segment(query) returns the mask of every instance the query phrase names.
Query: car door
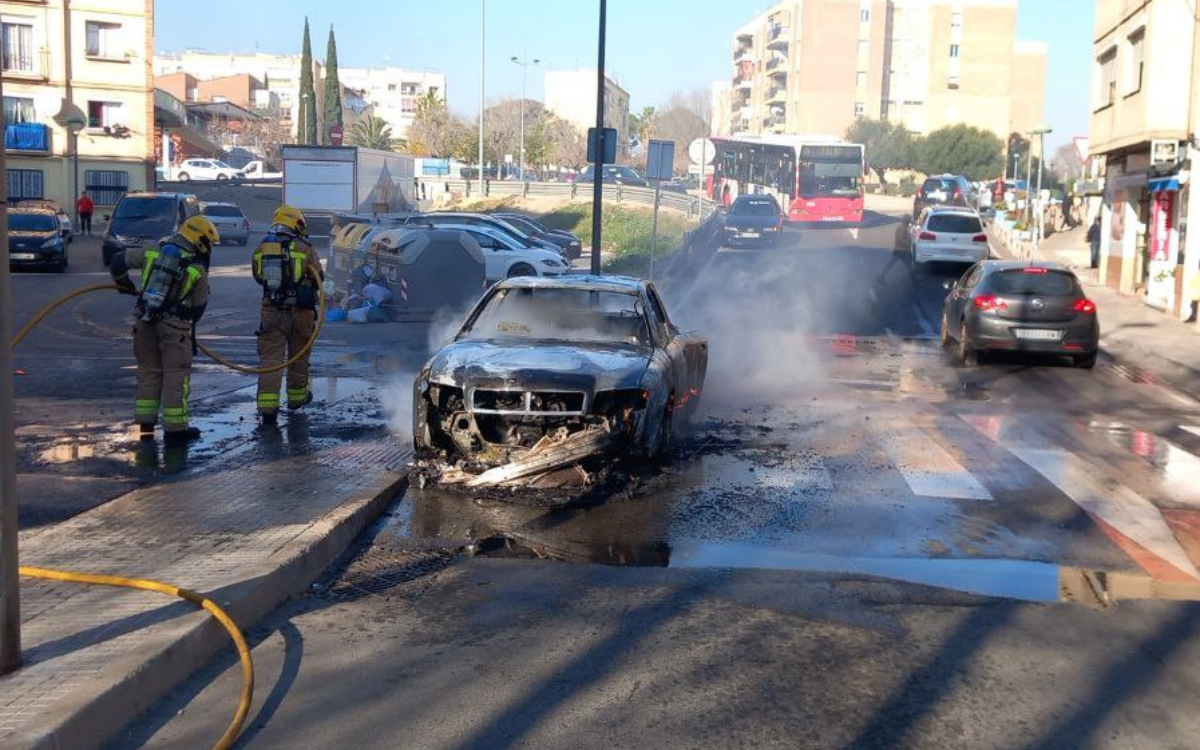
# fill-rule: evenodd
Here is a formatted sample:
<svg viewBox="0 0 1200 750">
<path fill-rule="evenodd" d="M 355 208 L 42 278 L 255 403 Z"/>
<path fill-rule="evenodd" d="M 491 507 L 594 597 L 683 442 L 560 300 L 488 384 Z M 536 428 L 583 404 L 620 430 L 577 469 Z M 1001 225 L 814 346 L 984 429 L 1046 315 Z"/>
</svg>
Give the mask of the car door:
<svg viewBox="0 0 1200 750">
<path fill-rule="evenodd" d="M 697 334 L 680 332 L 671 322 L 656 288 L 652 285 L 647 285 L 650 318 L 654 334 L 666 357 L 671 378 L 671 387 L 675 393 L 677 408 L 687 408 L 689 402 L 700 394 L 707 363 L 707 341 Z"/>
<path fill-rule="evenodd" d="M 509 255 L 503 252 L 500 244 L 495 238 L 484 232 L 468 228 L 467 232 L 479 243 L 485 257 L 485 274 L 488 281 L 506 278 Z"/>
<path fill-rule="evenodd" d="M 983 266 L 977 263 L 969 269 L 963 275 L 955 286 L 951 296 L 951 306 L 948 317 L 952 325 L 957 326 L 958 321 L 964 320 L 966 313 L 966 307 L 970 302 L 973 295 L 973 291 L 978 285 L 983 275 Z"/>
</svg>

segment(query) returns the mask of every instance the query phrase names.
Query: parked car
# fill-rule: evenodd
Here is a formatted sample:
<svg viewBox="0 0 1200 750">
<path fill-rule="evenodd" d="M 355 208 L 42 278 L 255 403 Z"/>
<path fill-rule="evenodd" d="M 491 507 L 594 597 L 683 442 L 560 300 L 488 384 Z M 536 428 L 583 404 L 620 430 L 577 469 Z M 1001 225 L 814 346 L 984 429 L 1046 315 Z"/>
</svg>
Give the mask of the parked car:
<svg viewBox="0 0 1200 750">
<path fill-rule="evenodd" d="M 493 215 L 463 212 L 432 212 L 412 215 L 403 220 L 406 225 L 487 225 L 505 233 L 527 247 L 551 250 L 562 254 L 557 244 L 531 236 L 508 222 Z"/>
<path fill-rule="evenodd" d="M 660 189 L 665 192 L 671 192 L 683 194 L 687 194 L 689 187 L 684 181 L 678 180 L 669 180 L 660 183 Z"/>
<path fill-rule="evenodd" d="M 947 174 L 938 176 L 932 176 L 926 179 L 914 196 L 913 218 L 917 218 L 925 208 L 935 205 L 971 206 L 971 191 L 969 182 L 962 176 Z"/>
<path fill-rule="evenodd" d="M 60 220 L 53 211 L 43 208 L 15 206 L 8 209 L 8 254 L 10 267 L 31 266 L 50 266 L 60 273 L 66 270 L 69 263 L 67 241 L 62 234 Z"/>
<path fill-rule="evenodd" d="M 1070 269 L 1058 263 L 1017 261 L 984 261 L 973 266 L 952 286 L 944 304 L 941 329 L 941 345 L 948 348 L 957 342 L 957 358 L 967 366 L 976 363 L 978 354 L 995 351 L 1052 353 L 1070 357 L 1076 367 L 1091 368 L 1095 366 L 1099 345 L 1099 327 L 1095 303 L 1086 297 L 1078 279 Z"/>
<path fill-rule="evenodd" d="M 67 245 L 73 242 L 74 235 L 73 222 L 69 213 L 57 201 L 49 199 L 21 199 L 14 204 L 23 208 L 39 208 L 51 211 L 55 214 L 59 223 L 61 232 Z"/>
<path fill-rule="evenodd" d="M 912 265 L 916 267 L 933 262 L 950 263 L 972 263 L 988 259 L 991 248 L 980 215 L 972 208 L 945 206 L 934 206 L 924 210 L 918 220 L 909 224 L 908 231 Z"/>
<path fill-rule="evenodd" d="M 558 276 L 568 272 L 570 265 L 556 250 L 549 250 L 537 247 L 528 247 L 506 233 L 491 226 L 480 224 L 437 224 L 436 229 L 453 229 L 463 231 L 471 235 L 482 248 L 485 258 L 485 278 L 490 282 L 522 276 Z"/>
<path fill-rule="evenodd" d="M 509 279 L 493 287 L 474 308 L 452 343 L 439 350 L 418 374 L 414 384 L 413 435 L 418 454 L 462 458 L 486 466 L 505 466 L 501 475 L 520 476 L 575 463 L 590 456 L 623 452 L 661 457 L 669 452 L 674 423 L 694 412 L 704 383 L 708 357 L 707 341 L 696 334 L 683 333 L 672 323 L 654 285 L 644 280 L 618 276 Z"/>
<path fill-rule="evenodd" d="M 240 246 L 246 246 L 248 241 L 250 229 L 250 222 L 238 205 L 226 202 L 203 202 L 201 206 L 202 213 L 210 219 L 219 231 L 221 244 L 236 244 Z"/>
<path fill-rule="evenodd" d="M 104 265 L 109 265 L 113 255 L 130 247 L 143 246 L 173 234 L 182 222 L 188 218 L 201 212 L 200 203 L 194 195 L 182 193 L 148 192 L 144 193 L 128 193 L 121 198 L 110 215 L 104 217 L 109 221 L 102 240 L 102 254 Z"/>
<path fill-rule="evenodd" d="M 581 239 L 575 234 L 561 230 L 550 229 L 536 220 L 523 214 L 500 212 L 492 215 L 510 224 L 530 236 L 556 245 L 567 259 L 572 260 L 580 257 L 582 253 Z"/>
<path fill-rule="evenodd" d="M 282 172 L 275 172 L 267 171 L 265 164 L 262 160 L 253 160 L 239 170 L 242 178 L 246 179 L 264 181 L 275 181 L 282 180 L 283 175 Z"/>
<path fill-rule="evenodd" d="M 243 174 L 238 170 L 221 161 L 213 159 L 190 159 L 184 161 L 176 171 L 176 179 L 184 183 L 191 180 L 208 181 L 220 181 L 239 180 L 243 179 Z"/>
<path fill-rule="evenodd" d="M 649 183 L 638 173 L 630 167 L 619 165 L 604 165 L 602 175 L 602 181 L 607 184 L 614 184 L 639 187 L 648 187 Z M 576 177 L 576 182 L 587 184 L 594 182 L 594 165 L 589 165 Z"/>
<path fill-rule="evenodd" d="M 770 195 L 745 194 L 738 197 L 729 208 L 723 220 L 723 227 L 725 242 L 730 245 L 741 243 L 764 244 L 775 244 L 781 235 L 783 224 L 783 212 L 776 199 Z"/>
</svg>

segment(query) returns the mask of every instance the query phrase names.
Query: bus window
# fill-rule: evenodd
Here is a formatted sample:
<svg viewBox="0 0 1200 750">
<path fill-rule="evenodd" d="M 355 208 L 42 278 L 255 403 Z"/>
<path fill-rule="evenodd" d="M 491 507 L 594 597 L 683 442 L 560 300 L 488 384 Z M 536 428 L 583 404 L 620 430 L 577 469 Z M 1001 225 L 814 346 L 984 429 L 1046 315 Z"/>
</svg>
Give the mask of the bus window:
<svg viewBox="0 0 1200 750">
<path fill-rule="evenodd" d="M 780 155 L 774 176 L 774 185 L 776 190 L 783 194 L 791 196 L 795 193 L 795 164 L 791 153 L 785 152 Z"/>
</svg>

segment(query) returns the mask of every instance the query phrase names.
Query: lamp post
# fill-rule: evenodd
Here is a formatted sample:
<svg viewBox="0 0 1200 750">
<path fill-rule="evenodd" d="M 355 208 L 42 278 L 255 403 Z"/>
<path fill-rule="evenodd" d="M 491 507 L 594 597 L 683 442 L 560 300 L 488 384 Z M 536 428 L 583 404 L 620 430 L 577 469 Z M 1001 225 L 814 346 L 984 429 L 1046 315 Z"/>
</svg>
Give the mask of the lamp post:
<svg viewBox="0 0 1200 750">
<path fill-rule="evenodd" d="M 481 0 L 480 52 L 480 79 L 479 102 L 478 145 L 478 157 L 479 167 L 478 182 L 480 199 L 484 196 L 484 126 L 485 104 L 485 53 L 486 31 L 486 0 Z"/>
<path fill-rule="evenodd" d="M 1045 123 L 1040 123 L 1029 134 L 1038 136 L 1039 142 L 1037 188 L 1038 212 L 1036 230 L 1034 234 L 1034 255 L 1039 247 L 1043 232 L 1044 214 L 1041 204 L 1042 175 L 1044 171 L 1044 148 L 1045 136 L 1053 130 Z M 1032 145 L 1030 151 L 1032 152 Z"/>
<path fill-rule="evenodd" d="M 524 125 L 526 104 L 526 90 L 527 70 L 530 65 L 537 65 L 541 62 L 537 57 L 530 61 L 525 52 L 520 59 L 514 55 L 510 61 L 522 67 L 522 95 L 520 105 L 520 137 L 519 164 L 521 181 L 525 181 L 525 162 L 526 146 Z"/>
<path fill-rule="evenodd" d="M 86 120 L 76 117 L 68 119 L 66 125 L 72 137 L 72 155 L 73 167 L 72 200 L 77 208 L 80 195 L 79 184 L 79 155 L 78 151 L 79 145 L 78 139 L 80 133 L 86 125 Z M 75 227 L 78 228 L 81 220 L 76 207 L 75 218 Z"/>
<path fill-rule="evenodd" d="M 13 362 L 11 352 L 11 332 L 13 324 L 9 274 L 9 262 L 0 263 L 0 674 L 6 674 L 15 670 L 21 664 L 21 630 L 19 593 L 18 520 L 18 506 L 16 494 L 16 477 L 14 421 Z M 0 242 L 6 249 L 8 245 L 7 218 L 0 217 Z M 7 201 L 6 181 L 0 181 L 0 208 L 5 208 Z M 0 174 L 5 170 L 4 150 L 0 148 Z M 0 81 L 0 95 L 4 85 Z"/>
</svg>

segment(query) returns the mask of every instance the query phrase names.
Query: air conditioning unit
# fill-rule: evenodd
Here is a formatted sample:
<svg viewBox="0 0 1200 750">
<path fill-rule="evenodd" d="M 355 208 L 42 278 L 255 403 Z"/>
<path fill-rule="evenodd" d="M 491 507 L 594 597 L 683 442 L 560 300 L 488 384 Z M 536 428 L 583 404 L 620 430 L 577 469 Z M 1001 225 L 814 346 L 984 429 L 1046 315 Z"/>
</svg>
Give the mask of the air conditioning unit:
<svg viewBox="0 0 1200 750">
<path fill-rule="evenodd" d="M 109 126 L 105 126 L 104 129 L 105 134 L 113 137 L 122 138 L 129 137 L 131 131 L 129 128 L 121 124 L 114 124 Z"/>
</svg>

